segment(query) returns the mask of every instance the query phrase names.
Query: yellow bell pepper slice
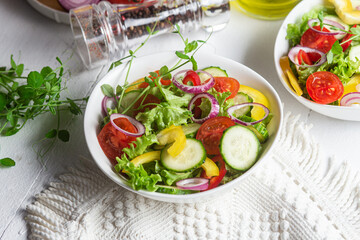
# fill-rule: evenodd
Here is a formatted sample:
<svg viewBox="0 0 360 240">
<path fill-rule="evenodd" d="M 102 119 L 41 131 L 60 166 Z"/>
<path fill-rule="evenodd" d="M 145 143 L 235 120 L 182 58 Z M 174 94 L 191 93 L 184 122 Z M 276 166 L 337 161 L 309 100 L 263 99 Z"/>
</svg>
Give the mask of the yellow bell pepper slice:
<svg viewBox="0 0 360 240">
<path fill-rule="evenodd" d="M 242 92 L 246 94 L 252 98 L 253 100 L 253 102 L 262 104 L 268 108 L 269 108 L 270 105 L 268 99 L 259 91 L 255 89 L 245 85 L 240 85 L 239 93 L 240 92 Z M 251 111 L 251 117 L 255 119 L 255 120 L 259 120 L 263 117 L 265 113 L 262 107 L 256 106 L 255 105 Z"/>
<path fill-rule="evenodd" d="M 340 19 L 347 24 L 351 25 L 354 24 L 359 24 L 360 22 L 360 11 L 356 9 L 356 4 L 352 4 L 354 3 L 350 0 L 330 0 L 331 3 L 333 3 L 336 12 Z"/>
<path fill-rule="evenodd" d="M 219 169 L 217 165 L 209 158 L 206 158 L 204 163 L 201 166 L 205 172 L 207 177 L 219 176 Z"/>
<path fill-rule="evenodd" d="M 141 83 L 145 82 L 144 78 L 140 78 L 142 79 L 139 79 L 129 85 L 131 86 L 129 87 L 125 90 L 125 93 L 135 90 L 139 89 L 139 87 L 141 84 Z"/>
<path fill-rule="evenodd" d="M 148 152 L 141 155 L 137 157 L 130 161 L 136 166 L 140 166 L 138 165 L 143 164 L 151 162 L 156 160 L 160 160 L 160 151 L 151 151 L 153 152 Z"/>
<path fill-rule="evenodd" d="M 293 73 L 289 63 L 289 58 L 286 56 L 284 56 L 280 58 L 280 65 L 283 72 L 284 73 L 283 78 L 289 87 L 291 89 L 299 96 L 303 95 L 303 92 L 294 74 Z"/>
<path fill-rule="evenodd" d="M 157 136 L 158 141 L 160 145 L 165 145 L 171 143 L 173 143 L 171 147 L 167 150 L 169 154 L 173 157 L 175 157 L 181 153 L 185 147 L 186 143 L 186 137 L 183 131 L 181 126 L 175 126 L 173 125 L 161 131 Z"/>
</svg>

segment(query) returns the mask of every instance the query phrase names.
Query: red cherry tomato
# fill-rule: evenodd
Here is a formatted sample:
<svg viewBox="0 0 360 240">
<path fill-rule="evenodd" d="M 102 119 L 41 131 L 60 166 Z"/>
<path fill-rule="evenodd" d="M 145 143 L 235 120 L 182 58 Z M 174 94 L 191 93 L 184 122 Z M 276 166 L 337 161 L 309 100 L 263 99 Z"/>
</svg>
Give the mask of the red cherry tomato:
<svg viewBox="0 0 360 240">
<path fill-rule="evenodd" d="M 307 65 L 311 65 L 313 64 L 309 57 L 309 56 L 305 51 L 301 50 L 298 53 L 297 57 L 298 59 L 299 64 L 301 65 L 305 64 Z"/>
<path fill-rule="evenodd" d="M 105 154 L 114 165 L 117 163 L 115 159 L 123 154 L 122 149 L 130 146 L 128 144 L 132 142 L 137 138 L 128 136 L 114 128 L 110 122 L 105 125 L 98 135 L 98 140 L 101 147 Z M 135 126 L 133 126 L 129 120 L 125 118 L 118 118 L 113 121 L 116 125 L 125 130 L 132 133 L 137 133 L 137 130 Z"/>
<path fill-rule="evenodd" d="M 215 85 L 214 86 L 215 90 L 222 93 L 223 92 L 231 92 L 231 95 L 225 100 L 229 99 L 234 98 L 238 92 L 240 87 L 240 85 L 238 81 L 236 79 L 228 77 L 214 77 L 215 81 Z"/>
<path fill-rule="evenodd" d="M 187 85 L 190 81 L 192 84 L 192 86 L 196 86 L 201 85 L 200 77 L 198 75 L 195 71 L 191 70 L 190 70 L 188 71 L 187 71 L 185 75 L 183 80 L 183 84 Z"/>
<path fill-rule="evenodd" d="M 155 96 L 151 94 L 148 94 L 143 102 L 144 96 L 143 96 L 134 104 L 133 108 L 135 109 L 139 108 L 142 102 L 142 105 L 149 104 L 145 106 L 141 109 L 134 111 L 134 116 L 136 116 L 139 112 L 143 112 L 147 110 L 150 110 L 156 107 L 158 105 L 154 104 L 152 104 L 150 103 L 155 103 L 159 104 L 160 103 L 160 99 Z"/>
<path fill-rule="evenodd" d="M 309 76 L 306 82 L 306 88 L 310 97 L 316 102 L 322 104 L 328 104 L 333 102 L 339 99 L 342 95 L 344 91 L 343 85 L 339 78 L 334 74 L 330 72 L 323 71 L 319 71 L 314 73 Z"/>
<path fill-rule="evenodd" d="M 160 80 L 161 84 L 166 86 L 171 84 L 171 80 L 161 78 Z M 156 70 L 155 73 L 157 73 L 157 76 L 159 76 L 159 70 Z M 155 80 L 155 78 L 151 76 L 148 76 L 150 79 Z"/>
<path fill-rule="evenodd" d="M 212 158 L 213 163 L 214 162 L 218 165 L 219 169 L 219 176 L 209 177 L 206 175 L 205 171 L 202 172 L 201 177 L 205 178 L 210 179 L 209 184 L 208 190 L 212 189 L 218 186 L 221 182 L 225 175 L 227 171 L 225 165 L 225 163 L 221 156 L 222 155 L 218 155 Z"/>
<path fill-rule="evenodd" d="M 332 46 L 337 40 L 334 36 L 330 35 L 321 34 L 309 28 L 302 36 L 300 41 L 300 45 L 311 48 L 316 49 L 325 53 L 327 53 L 332 47 Z M 330 32 L 327 28 L 323 27 L 322 32 Z M 313 28 L 320 31 L 320 26 L 314 26 Z"/>
<path fill-rule="evenodd" d="M 346 50 L 350 45 L 352 41 L 353 40 L 348 40 L 355 34 L 352 34 L 348 33 L 341 41 L 341 48 L 342 46 L 344 53 Z M 356 28 L 357 27 L 356 23 L 353 27 L 352 25 L 352 28 Z"/>
<path fill-rule="evenodd" d="M 145 1 L 143 0 L 108 0 L 110 3 L 115 4 L 133 4 L 142 3 Z"/>
<path fill-rule="evenodd" d="M 306 64 L 307 65 L 312 65 L 318 61 L 321 57 L 320 54 L 314 53 L 306 53 L 305 51 L 301 50 L 300 50 L 297 55 L 298 61 L 300 65 Z"/>
<path fill-rule="evenodd" d="M 216 155 L 220 154 L 220 150 L 219 147 L 221 136 L 222 138 L 223 131 L 230 127 L 235 125 L 235 124 L 230 118 L 222 116 L 218 117 L 217 117 L 209 119 L 202 124 L 197 133 L 196 138 L 196 139 L 201 141 L 203 144 L 208 155 Z"/>
</svg>

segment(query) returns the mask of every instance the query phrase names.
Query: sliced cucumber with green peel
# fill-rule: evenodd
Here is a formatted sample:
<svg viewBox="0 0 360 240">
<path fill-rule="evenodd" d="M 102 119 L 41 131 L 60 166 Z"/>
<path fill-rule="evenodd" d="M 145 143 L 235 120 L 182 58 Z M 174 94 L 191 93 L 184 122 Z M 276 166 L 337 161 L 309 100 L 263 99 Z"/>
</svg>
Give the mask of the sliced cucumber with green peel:
<svg viewBox="0 0 360 240">
<path fill-rule="evenodd" d="M 230 167 L 234 169 L 243 171 L 248 169 L 257 161 L 261 146 L 259 141 L 255 134 L 248 128 L 240 125 L 236 125 L 231 127 L 224 131 L 223 135 L 220 142 L 220 151 L 222 156 L 224 160 Z"/>
<path fill-rule="evenodd" d="M 254 133 L 257 137 L 259 139 L 260 143 L 264 143 L 269 138 L 269 134 L 265 124 L 261 122 L 256 124 L 247 126 L 250 130 L 254 132 Z M 246 116 L 243 116 L 239 118 L 242 121 L 248 122 L 252 122 L 256 121 L 256 120 L 250 117 Z"/>
<path fill-rule="evenodd" d="M 227 72 L 219 67 L 213 66 L 212 66 L 202 69 L 202 70 L 210 74 L 214 77 L 228 77 L 228 76 Z M 207 75 L 203 73 L 199 73 L 199 76 L 202 83 L 209 79 L 208 75 Z"/>
<path fill-rule="evenodd" d="M 244 103 L 252 103 L 253 101 L 253 100 L 250 96 L 245 93 L 241 92 L 239 92 L 233 99 L 235 105 L 236 105 Z M 233 113 L 233 117 L 234 116 L 237 118 L 241 116 L 249 114 L 253 107 L 251 106 L 246 106 L 248 107 L 243 107 L 234 111 Z"/>
<path fill-rule="evenodd" d="M 195 138 L 195 136 L 197 132 L 201 125 L 202 124 L 195 123 L 191 123 L 187 125 L 183 125 L 181 126 L 184 133 L 186 137 L 191 138 Z"/>
<path fill-rule="evenodd" d="M 173 157 L 169 154 L 167 150 L 172 145 L 167 145 L 161 152 L 160 160 L 163 166 L 168 169 L 177 172 L 184 172 L 192 170 L 199 167 L 205 161 L 206 157 L 206 152 L 204 147 L 201 141 L 191 138 L 187 138 L 185 147 L 181 153 L 175 157 Z"/>
</svg>

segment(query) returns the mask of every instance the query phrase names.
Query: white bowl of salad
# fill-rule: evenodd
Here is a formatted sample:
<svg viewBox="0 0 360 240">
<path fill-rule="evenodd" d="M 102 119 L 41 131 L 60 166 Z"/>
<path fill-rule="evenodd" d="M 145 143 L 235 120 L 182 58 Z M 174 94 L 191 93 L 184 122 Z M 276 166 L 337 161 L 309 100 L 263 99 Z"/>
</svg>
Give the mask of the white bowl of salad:
<svg viewBox="0 0 360 240">
<path fill-rule="evenodd" d="M 298 4 L 289 14 L 284 21 L 277 36 L 274 51 L 274 59 L 277 72 L 280 79 L 285 88 L 301 103 L 313 110 L 327 116 L 343 120 L 360 121 L 360 25 L 355 23 L 360 23 L 360 18 L 355 16 L 360 12 L 354 0 L 351 9 L 344 8 L 344 0 L 332 0 L 331 3 L 321 0 L 305 0 Z"/>
<path fill-rule="evenodd" d="M 162 66 L 175 66 L 179 59 L 175 54 L 166 52 L 138 58 L 133 62 L 126 82 L 127 69 L 126 64 L 117 67 L 110 71 L 95 87 L 89 99 L 85 114 L 84 123 L 85 135 L 88 146 L 94 160 L 101 170 L 116 183 L 129 190 L 152 199 L 169 202 L 191 202 L 208 199 L 235 186 L 249 175 L 252 171 L 269 157 L 273 144 L 277 139 L 282 119 L 282 107 L 278 94 L 266 80 L 252 70 L 239 63 L 216 55 L 206 54 L 197 55 L 196 59 L 200 70 L 195 71 L 191 70 L 191 63 L 173 71 L 171 77 L 166 74 L 170 68 Z"/>
</svg>

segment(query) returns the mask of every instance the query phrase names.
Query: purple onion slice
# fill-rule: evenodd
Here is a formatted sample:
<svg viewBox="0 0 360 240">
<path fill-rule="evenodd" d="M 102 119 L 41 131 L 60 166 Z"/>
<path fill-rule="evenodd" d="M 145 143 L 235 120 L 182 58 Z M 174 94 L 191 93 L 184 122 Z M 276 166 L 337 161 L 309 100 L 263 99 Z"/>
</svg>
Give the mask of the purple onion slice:
<svg viewBox="0 0 360 240">
<path fill-rule="evenodd" d="M 209 76 L 209 80 L 201 85 L 197 86 L 192 86 L 186 85 L 182 83 L 182 78 L 180 82 L 179 80 L 180 76 L 190 70 L 184 70 L 180 71 L 174 75 L 172 81 L 176 87 L 177 87 L 183 91 L 189 93 L 194 94 L 203 93 L 207 91 L 215 85 L 215 81 L 214 77 L 210 74 L 204 71 L 200 70 L 194 71 L 197 73 L 201 73 L 205 74 Z"/>
<path fill-rule="evenodd" d="M 302 45 L 298 45 L 292 48 L 291 48 L 288 54 L 289 59 L 295 64 L 298 66 L 305 67 L 310 67 L 319 66 L 328 60 L 327 59 L 326 54 L 318 50 L 312 48 L 306 47 L 300 46 Z M 297 56 L 300 50 L 302 50 L 307 53 L 318 54 L 320 55 L 320 58 L 315 64 L 311 65 L 300 65 L 298 61 L 297 60 Z"/>
<path fill-rule="evenodd" d="M 79 7 L 87 5 L 95 4 L 99 3 L 100 0 L 58 0 L 58 1 L 62 7 L 63 7 L 67 10 L 73 9 Z"/>
<path fill-rule="evenodd" d="M 193 106 L 196 100 L 202 98 L 206 98 L 210 101 L 211 105 L 211 109 L 209 114 L 205 117 L 200 119 L 197 119 L 193 117 L 190 118 L 196 123 L 202 123 L 211 118 L 216 117 L 219 113 L 219 108 L 220 110 L 219 104 L 215 97 L 208 93 L 201 93 L 196 95 L 191 99 L 188 107 L 189 111 L 192 111 Z"/>
<path fill-rule="evenodd" d="M 199 178 L 190 178 L 181 180 L 177 182 L 176 181 L 176 186 L 181 189 L 193 190 L 197 190 L 199 191 L 208 189 L 209 185 L 209 180 L 205 178 L 201 178 L 197 177 Z"/>
<path fill-rule="evenodd" d="M 346 32 L 342 31 L 334 31 L 326 32 L 320 31 L 316 29 L 313 27 L 313 23 L 320 23 L 319 19 L 310 19 L 308 22 L 308 26 L 314 31 L 320 34 L 327 35 L 346 35 Z M 327 19 L 324 19 L 323 21 L 324 25 L 329 25 L 340 29 L 345 30 L 345 27 L 341 24 L 335 21 Z"/>
<path fill-rule="evenodd" d="M 142 136 L 145 132 L 145 127 L 142 123 L 131 117 L 127 115 L 117 113 L 110 115 L 110 121 L 113 127 L 128 136 L 133 137 L 137 137 Z M 132 133 L 125 130 L 116 125 L 114 121 L 114 120 L 118 118 L 125 118 L 127 119 L 134 125 L 138 132 L 136 133 Z"/>
<path fill-rule="evenodd" d="M 268 116 L 270 112 L 268 108 L 262 104 L 258 103 L 243 103 L 231 107 L 227 109 L 227 112 L 232 120 L 237 123 L 244 126 L 254 125 L 262 121 Z M 265 113 L 264 117 L 259 120 L 252 122 L 248 122 L 242 121 L 237 118 L 234 116 L 233 115 L 234 112 L 239 109 L 248 106 L 259 106 L 263 108 L 265 112 Z"/>
<path fill-rule="evenodd" d="M 354 104 L 360 104 L 360 92 L 353 92 L 349 93 L 343 96 L 340 102 L 340 105 L 343 106 L 352 106 Z"/>
</svg>

